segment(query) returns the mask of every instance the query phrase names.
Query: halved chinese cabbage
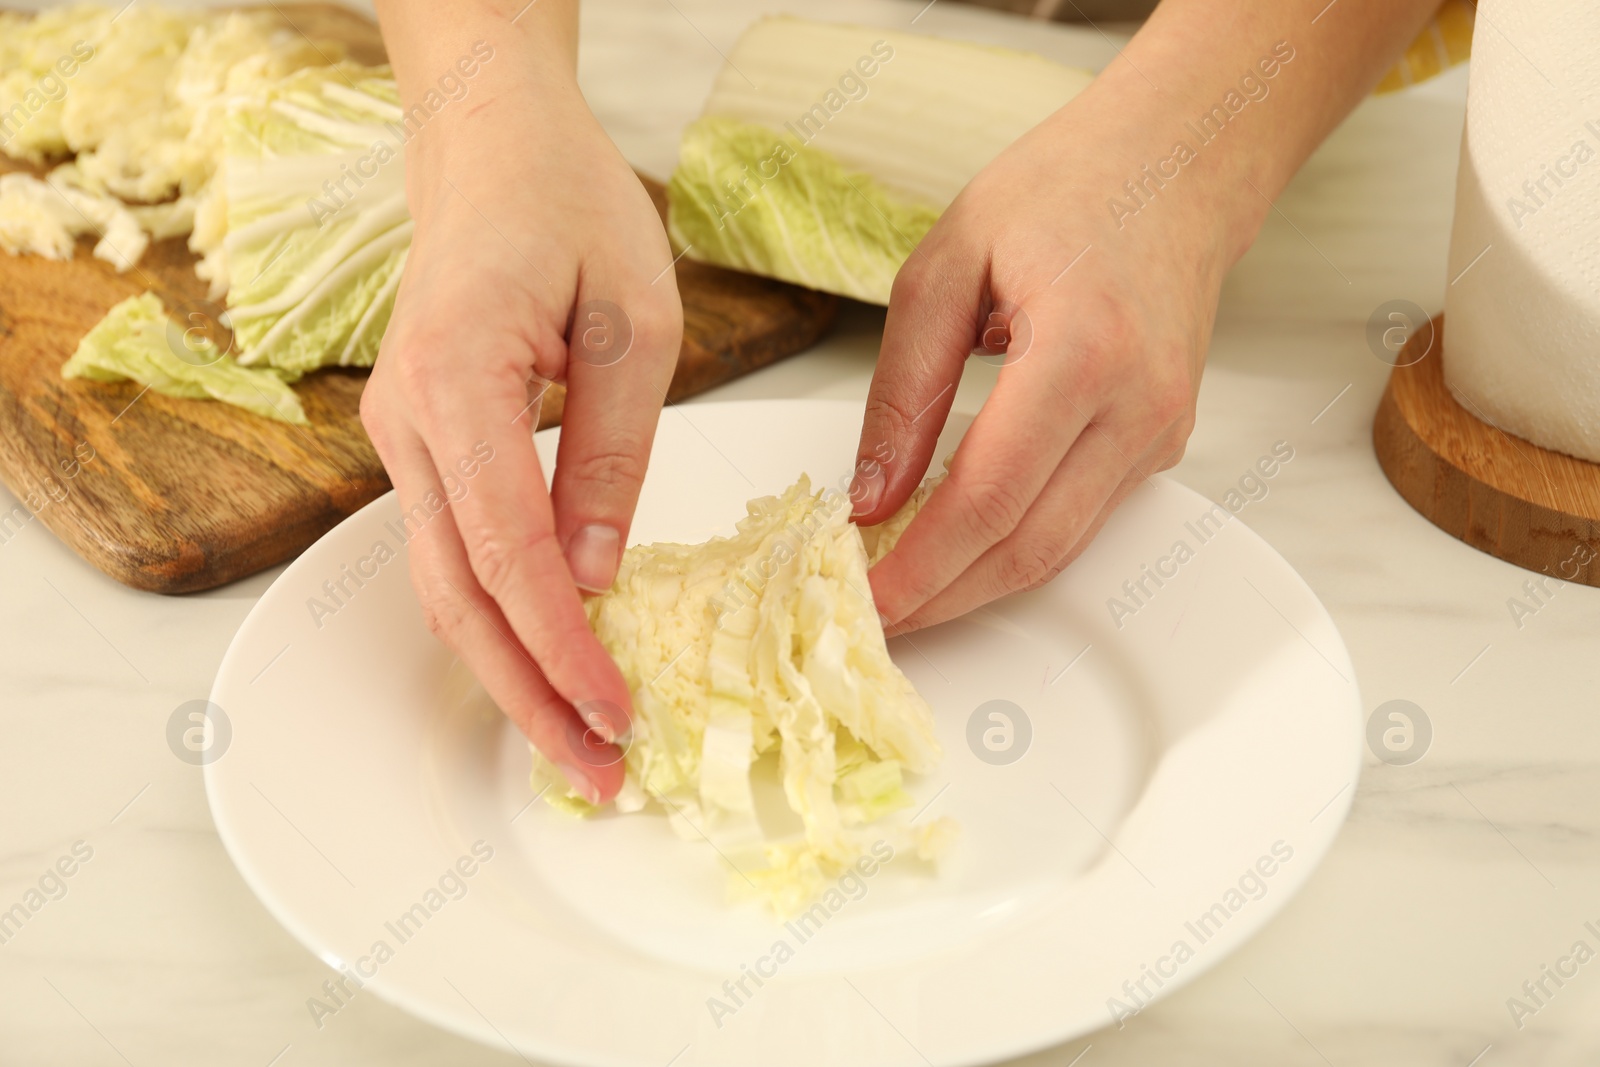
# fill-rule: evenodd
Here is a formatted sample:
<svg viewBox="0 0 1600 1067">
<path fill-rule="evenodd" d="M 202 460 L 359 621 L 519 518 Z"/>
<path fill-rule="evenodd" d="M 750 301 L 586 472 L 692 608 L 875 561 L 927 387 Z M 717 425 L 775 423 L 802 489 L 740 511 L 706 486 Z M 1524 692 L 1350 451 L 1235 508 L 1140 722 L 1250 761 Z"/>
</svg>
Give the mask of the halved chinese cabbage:
<svg viewBox="0 0 1600 1067">
<path fill-rule="evenodd" d="M 933 223 L 971 178 L 1001 150 L 1080 92 L 1094 76 L 1025 52 L 865 27 L 833 25 L 784 16 L 757 21 L 735 44 L 699 119 L 686 129 L 669 190 L 669 234 L 687 256 L 885 305 L 894 275 Z"/>
<path fill-rule="evenodd" d="M 325 365 L 371 366 L 390 315 L 414 228 L 405 203 L 401 113 L 396 85 L 388 69 L 343 64 L 301 70 L 238 102 L 226 118 L 224 157 L 207 203 L 202 205 L 190 246 L 206 255 L 197 271 L 211 282 L 213 293 L 227 292 L 229 322 L 239 346 L 241 365 L 268 365 L 298 375 Z"/>
</svg>

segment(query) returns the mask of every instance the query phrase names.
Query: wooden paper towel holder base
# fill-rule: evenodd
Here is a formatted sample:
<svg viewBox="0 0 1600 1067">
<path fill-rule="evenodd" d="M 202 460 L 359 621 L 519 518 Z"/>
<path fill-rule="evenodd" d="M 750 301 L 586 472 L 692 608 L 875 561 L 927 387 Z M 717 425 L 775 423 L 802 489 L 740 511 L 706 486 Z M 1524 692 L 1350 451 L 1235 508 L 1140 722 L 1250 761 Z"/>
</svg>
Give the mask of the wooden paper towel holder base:
<svg viewBox="0 0 1600 1067">
<path fill-rule="evenodd" d="M 1443 379 L 1444 328 L 1442 315 L 1432 321 L 1432 330 L 1417 331 L 1399 355 L 1376 415 L 1373 434 L 1377 458 L 1387 478 L 1409 504 L 1440 529 L 1478 549 L 1519 566 L 1560 579 L 1600 587 L 1600 465 L 1540 447 L 1486 423 L 1456 401 Z"/>
</svg>

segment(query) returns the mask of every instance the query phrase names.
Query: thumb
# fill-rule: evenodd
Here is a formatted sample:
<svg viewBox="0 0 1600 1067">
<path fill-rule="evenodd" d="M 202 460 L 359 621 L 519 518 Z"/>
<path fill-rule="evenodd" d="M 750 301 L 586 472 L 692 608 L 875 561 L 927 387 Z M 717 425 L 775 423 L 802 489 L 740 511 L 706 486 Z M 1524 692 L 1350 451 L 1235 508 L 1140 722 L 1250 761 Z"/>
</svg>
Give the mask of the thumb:
<svg viewBox="0 0 1600 1067">
<path fill-rule="evenodd" d="M 660 291 L 638 290 L 625 294 L 622 305 L 584 293 L 577 303 L 568 343 L 567 392 L 551 493 L 556 530 L 575 584 L 590 592 L 604 591 L 614 581 L 646 470 L 658 419 L 681 347 L 682 319 L 675 289 L 668 281 Z"/>
<path fill-rule="evenodd" d="M 879 523 L 894 513 L 913 492 L 926 469 L 951 407 L 964 365 L 978 336 L 988 292 L 986 257 L 967 254 L 953 242 L 931 250 L 926 240 L 901 268 L 893 284 L 880 353 L 869 392 L 851 492 L 854 519 L 864 525 Z"/>
</svg>

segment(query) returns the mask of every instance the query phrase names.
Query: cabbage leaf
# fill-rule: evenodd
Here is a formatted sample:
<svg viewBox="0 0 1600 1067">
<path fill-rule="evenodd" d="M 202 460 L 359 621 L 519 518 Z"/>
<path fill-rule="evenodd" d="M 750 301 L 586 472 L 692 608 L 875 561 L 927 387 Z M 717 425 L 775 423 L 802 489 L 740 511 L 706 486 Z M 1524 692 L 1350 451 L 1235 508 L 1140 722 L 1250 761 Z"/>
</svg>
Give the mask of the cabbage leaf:
<svg viewBox="0 0 1600 1067">
<path fill-rule="evenodd" d="M 208 338 L 193 334 L 181 338 L 181 327 L 170 321 L 158 296 L 148 292 L 117 303 L 100 323 L 83 338 L 72 357 L 63 365 L 63 378 L 104 382 L 137 381 L 158 392 L 172 397 L 221 400 L 268 418 L 303 425 L 308 422 L 298 398 L 278 372 L 240 367 L 230 354 L 219 352 Z M 175 349 L 181 344 L 191 355 L 181 359 Z"/>
</svg>

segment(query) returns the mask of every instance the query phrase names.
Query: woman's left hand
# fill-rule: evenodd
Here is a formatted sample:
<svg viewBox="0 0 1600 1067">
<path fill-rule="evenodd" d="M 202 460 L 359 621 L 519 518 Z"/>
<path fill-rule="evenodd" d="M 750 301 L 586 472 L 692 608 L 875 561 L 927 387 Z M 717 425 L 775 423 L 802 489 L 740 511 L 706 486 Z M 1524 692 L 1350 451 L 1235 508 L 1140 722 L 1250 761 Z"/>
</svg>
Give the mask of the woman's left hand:
<svg viewBox="0 0 1600 1067">
<path fill-rule="evenodd" d="M 882 522 L 907 498 L 926 469 L 967 359 L 975 348 L 1004 349 L 997 383 L 955 455 L 951 470 L 891 552 L 870 572 L 874 597 L 891 630 L 905 631 L 942 622 L 1006 594 L 1042 585 L 1078 556 L 1115 508 L 1142 480 L 1179 462 L 1194 421 L 1197 390 L 1224 274 L 1247 246 L 1265 210 L 1239 202 L 1239 182 L 1221 159 L 1184 165 L 1138 212 L 1112 213 L 1112 197 L 1134 205 L 1123 184 L 1171 153 L 1171 138 L 1148 133 L 1170 127 L 1172 115 L 1139 118 L 1103 79 L 1003 152 L 967 186 L 903 266 L 893 285 L 882 350 L 870 392 L 852 496 L 858 523 Z"/>
</svg>

